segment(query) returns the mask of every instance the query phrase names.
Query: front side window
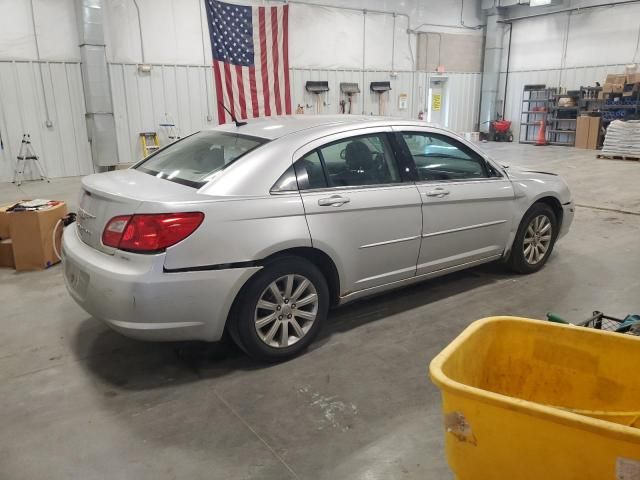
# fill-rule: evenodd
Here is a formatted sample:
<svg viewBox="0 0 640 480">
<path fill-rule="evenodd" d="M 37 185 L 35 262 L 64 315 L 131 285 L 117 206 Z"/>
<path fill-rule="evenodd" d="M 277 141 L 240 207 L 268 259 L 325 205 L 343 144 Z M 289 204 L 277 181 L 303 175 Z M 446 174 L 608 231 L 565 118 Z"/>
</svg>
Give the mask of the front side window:
<svg viewBox="0 0 640 480">
<path fill-rule="evenodd" d="M 370 134 L 344 139 L 319 148 L 317 153 L 323 164 L 326 182 L 329 187 L 360 186 L 396 183 L 401 181 L 397 166 L 392 151 L 384 134 Z"/>
<path fill-rule="evenodd" d="M 404 132 L 402 136 L 416 165 L 419 181 L 439 181 L 484 178 L 489 177 L 484 160 L 461 143 L 444 135 L 420 132 Z"/>
<path fill-rule="evenodd" d="M 133 168 L 161 178 L 197 188 L 201 187 L 211 180 L 216 174 L 247 153 L 267 142 L 266 139 L 245 135 L 212 130 L 200 132 L 185 138 L 149 157 Z"/>
</svg>

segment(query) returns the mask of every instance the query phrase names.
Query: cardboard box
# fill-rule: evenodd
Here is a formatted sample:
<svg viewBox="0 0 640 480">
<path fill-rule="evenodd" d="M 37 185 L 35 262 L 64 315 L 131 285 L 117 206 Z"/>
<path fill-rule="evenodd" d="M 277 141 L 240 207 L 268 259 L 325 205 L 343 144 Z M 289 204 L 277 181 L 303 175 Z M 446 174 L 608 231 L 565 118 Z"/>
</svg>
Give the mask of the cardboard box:
<svg viewBox="0 0 640 480">
<path fill-rule="evenodd" d="M 599 91 L 598 94 L 597 99 L 600 100 L 605 100 L 609 95 L 603 91 Z"/>
<path fill-rule="evenodd" d="M 6 210 L 18 202 L 13 202 L 6 204 L 0 205 L 0 239 L 5 239 L 10 238 L 9 223 L 11 213 L 6 211 Z"/>
<path fill-rule="evenodd" d="M 625 74 L 608 74 L 606 78 L 605 83 L 616 84 L 622 84 L 626 83 L 627 79 L 627 75 Z"/>
<path fill-rule="evenodd" d="M 4 267 L 15 268 L 12 240 L 10 239 L 6 239 L 4 240 L 0 240 L 0 267 Z"/>
<path fill-rule="evenodd" d="M 640 73 L 635 73 L 631 74 L 628 74 L 627 76 L 626 83 L 631 84 L 633 84 L 640 83 Z"/>
<path fill-rule="evenodd" d="M 589 126 L 590 121 L 588 116 L 578 116 L 576 123 L 575 148 L 587 149 L 588 138 Z"/>
<path fill-rule="evenodd" d="M 53 232 L 57 222 L 67 214 L 67 205 L 63 202 L 53 207 L 41 210 L 33 211 L 13 212 L 11 216 L 10 229 L 10 236 L 12 240 L 16 271 L 24 271 L 44 269 L 59 262 L 53 248 Z M 60 250 L 60 240 L 63 228 L 58 228 L 56 247 Z"/>
<path fill-rule="evenodd" d="M 624 89 L 624 84 L 622 83 L 605 83 L 602 88 L 602 92 L 607 93 L 622 93 Z"/>
<path fill-rule="evenodd" d="M 598 142 L 600 131 L 601 118 L 591 116 L 583 115 L 578 117 L 576 124 L 576 132 L 575 147 L 585 149 L 597 149 Z"/>
</svg>

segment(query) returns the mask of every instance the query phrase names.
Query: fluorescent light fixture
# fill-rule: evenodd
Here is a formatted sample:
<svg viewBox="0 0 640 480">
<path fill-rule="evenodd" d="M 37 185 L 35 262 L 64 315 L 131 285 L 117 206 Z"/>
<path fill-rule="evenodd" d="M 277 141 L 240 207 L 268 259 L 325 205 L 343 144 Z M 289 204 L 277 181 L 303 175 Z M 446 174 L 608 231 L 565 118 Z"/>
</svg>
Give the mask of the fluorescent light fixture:
<svg viewBox="0 0 640 480">
<path fill-rule="evenodd" d="M 530 0 L 530 7 L 542 6 L 549 5 L 552 3 L 552 0 Z"/>
</svg>

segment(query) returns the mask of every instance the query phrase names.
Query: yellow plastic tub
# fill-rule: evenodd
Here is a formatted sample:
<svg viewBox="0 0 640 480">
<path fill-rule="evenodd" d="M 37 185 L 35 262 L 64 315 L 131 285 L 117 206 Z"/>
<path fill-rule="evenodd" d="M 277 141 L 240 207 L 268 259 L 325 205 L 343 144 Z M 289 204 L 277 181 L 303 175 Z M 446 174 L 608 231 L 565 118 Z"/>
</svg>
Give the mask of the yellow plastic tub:
<svg viewBox="0 0 640 480">
<path fill-rule="evenodd" d="M 431 377 L 442 393 L 447 459 L 458 480 L 640 480 L 640 428 L 635 427 L 640 406 L 640 338 L 632 336 L 515 317 L 493 317 L 476 321 L 439 354 L 430 365 Z"/>
</svg>

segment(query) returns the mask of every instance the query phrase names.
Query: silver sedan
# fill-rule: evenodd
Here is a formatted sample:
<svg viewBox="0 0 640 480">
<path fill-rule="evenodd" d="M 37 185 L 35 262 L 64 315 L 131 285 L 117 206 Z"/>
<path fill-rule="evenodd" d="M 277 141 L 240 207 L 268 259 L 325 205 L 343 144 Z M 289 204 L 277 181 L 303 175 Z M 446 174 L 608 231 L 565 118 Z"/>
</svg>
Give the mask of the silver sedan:
<svg viewBox="0 0 640 480">
<path fill-rule="evenodd" d="M 252 121 L 244 126 L 227 125 L 196 133 L 156 152 L 129 169 L 84 177 L 77 223 L 65 229 L 63 246 L 65 280 L 71 296 L 89 313 L 127 336 L 148 340 L 219 340 L 226 330 L 243 350 L 255 358 L 274 360 L 288 358 L 304 350 L 316 336 L 332 306 L 498 259 L 520 274 L 538 271 L 549 258 L 555 242 L 570 229 L 575 207 L 566 183 L 557 175 L 501 167 L 480 150 L 454 133 L 419 122 L 344 115 L 340 116 L 299 116 Z"/>
</svg>

